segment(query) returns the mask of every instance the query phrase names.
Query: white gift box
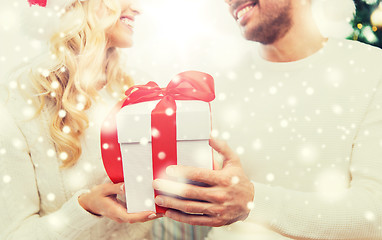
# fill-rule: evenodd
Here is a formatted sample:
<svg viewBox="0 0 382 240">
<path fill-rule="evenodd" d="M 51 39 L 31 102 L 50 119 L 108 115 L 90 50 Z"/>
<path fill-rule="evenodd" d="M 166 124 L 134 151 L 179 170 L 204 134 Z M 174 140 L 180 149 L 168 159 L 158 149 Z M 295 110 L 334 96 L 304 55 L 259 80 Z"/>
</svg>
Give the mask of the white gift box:
<svg viewBox="0 0 382 240">
<path fill-rule="evenodd" d="M 152 187 L 153 177 L 151 140 L 151 112 L 159 101 L 150 101 L 124 106 L 117 115 L 117 121 L 118 141 L 121 147 L 121 152 L 123 164 L 124 179 L 126 192 L 126 197 L 128 212 L 132 213 L 143 211 L 156 211 L 154 200 L 154 191 Z M 209 145 L 209 141 L 211 128 L 210 104 L 202 101 L 183 100 L 179 100 L 175 102 L 177 106 L 176 117 L 177 145 L 177 164 L 181 165 L 212 169 L 213 164 L 212 149 Z"/>
</svg>

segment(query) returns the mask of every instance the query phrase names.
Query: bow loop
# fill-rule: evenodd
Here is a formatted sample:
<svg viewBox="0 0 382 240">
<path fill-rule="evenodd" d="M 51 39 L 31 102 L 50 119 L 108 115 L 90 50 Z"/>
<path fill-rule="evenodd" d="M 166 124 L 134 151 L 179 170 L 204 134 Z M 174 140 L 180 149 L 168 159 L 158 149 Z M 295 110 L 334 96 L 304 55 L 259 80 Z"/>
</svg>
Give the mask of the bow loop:
<svg viewBox="0 0 382 240">
<path fill-rule="evenodd" d="M 47 0 L 28 0 L 28 1 L 30 5 L 30 6 L 35 5 L 37 5 L 41 7 L 46 7 L 47 3 Z"/>
<path fill-rule="evenodd" d="M 199 100 L 208 102 L 212 101 L 215 97 L 214 88 L 214 82 L 212 77 L 208 74 L 202 72 L 194 71 L 186 71 L 175 76 L 175 78 L 168 84 L 167 88 L 171 93 L 175 95 L 177 100 Z"/>
<path fill-rule="evenodd" d="M 163 91 L 155 82 L 150 81 L 145 85 L 136 85 L 130 88 L 125 92 L 126 98 L 125 103 L 122 105 L 134 104 L 136 103 L 150 101 L 160 99 L 164 96 Z"/>
<path fill-rule="evenodd" d="M 144 85 L 137 85 L 132 87 L 125 92 L 125 94 L 127 97 L 123 105 L 134 104 L 136 103 L 150 101 L 163 99 L 165 96 L 169 96 L 177 100 L 199 100 L 203 101 L 208 102 L 212 101 L 215 97 L 214 88 L 214 82 L 212 76 L 206 73 L 195 71 L 187 71 L 179 74 L 174 77 L 167 86 L 166 88 L 160 88 L 156 83 L 151 81 Z"/>
</svg>

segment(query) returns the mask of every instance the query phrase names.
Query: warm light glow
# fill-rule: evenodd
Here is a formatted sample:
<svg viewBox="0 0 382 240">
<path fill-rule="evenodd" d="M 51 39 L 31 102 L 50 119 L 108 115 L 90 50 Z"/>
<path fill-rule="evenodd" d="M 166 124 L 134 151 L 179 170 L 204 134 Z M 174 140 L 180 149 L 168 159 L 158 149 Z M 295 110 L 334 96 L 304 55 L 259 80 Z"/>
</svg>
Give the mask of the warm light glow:
<svg viewBox="0 0 382 240">
<path fill-rule="evenodd" d="M 379 7 L 373 12 L 370 19 L 373 26 L 378 27 L 382 27 L 382 3 L 380 3 Z"/>
</svg>

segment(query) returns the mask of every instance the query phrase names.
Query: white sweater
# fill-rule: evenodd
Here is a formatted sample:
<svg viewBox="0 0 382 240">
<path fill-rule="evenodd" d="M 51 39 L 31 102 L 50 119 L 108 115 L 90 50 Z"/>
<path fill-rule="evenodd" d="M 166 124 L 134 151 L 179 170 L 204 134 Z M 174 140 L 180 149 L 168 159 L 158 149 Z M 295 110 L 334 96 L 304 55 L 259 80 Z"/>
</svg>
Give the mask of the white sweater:
<svg viewBox="0 0 382 240">
<path fill-rule="evenodd" d="M 100 92 L 104 100 L 97 103 L 87 112 L 90 122 L 90 127 L 86 131 L 83 143 L 83 153 L 76 165 L 68 169 L 59 169 L 61 162 L 50 139 L 47 125 L 47 120 L 43 115 L 36 119 L 30 121 L 26 121 L 33 111 L 30 104 L 21 97 L 16 89 L 11 89 L 9 93 L 1 90 L 0 97 L 6 101 L 0 102 L 0 206 L 0 239 L 18 240 L 77 239 L 83 240 L 114 239 L 150 239 L 151 223 L 119 224 L 108 219 L 90 214 L 80 206 L 77 199 L 79 195 L 95 185 L 109 181 L 103 166 L 100 154 L 99 133 L 100 125 L 105 116 L 116 101 L 106 94 L 105 89 Z"/>
<path fill-rule="evenodd" d="M 255 197 L 250 215 L 245 221 L 212 230 L 210 239 L 270 240 L 285 239 L 332 239 L 361 240 L 382 239 L 382 51 L 358 42 L 330 39 L 323 49 L 309 57 L 300 61 L 285 63 L 273 63 L 262 60 L 259 56 L 252 57 L 252 66 L 242 73 L 230 74 L 231 78 L 226 82 L 220 82 L 217 78 L 217 89 L 218 97 L 213 108 L 219 136 L 227 139 L 229 144 L 239 155 L 247 175 L 254 181 Z"/>
</svg>

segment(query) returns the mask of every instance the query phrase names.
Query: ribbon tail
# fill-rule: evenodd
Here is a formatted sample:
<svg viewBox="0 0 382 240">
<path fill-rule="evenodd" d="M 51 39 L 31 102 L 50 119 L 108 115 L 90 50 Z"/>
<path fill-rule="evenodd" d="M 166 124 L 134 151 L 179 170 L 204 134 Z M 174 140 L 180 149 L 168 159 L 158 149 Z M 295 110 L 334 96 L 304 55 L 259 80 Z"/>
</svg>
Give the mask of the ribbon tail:
<svg viewBox="0 0 382 240">
<path fill-rule="evenodd" d="M 118 141 L 117 124 L 116 115 L 124 104 L 125 100 L 123 100 L 114 106 L 114 107 L 108 115 L 108 116 L 104 121 L 101 128 L 101 153 L 104 166 L 107 174 L 113 183 L 118 183 L 124 181 L 122 160 L 121 153 L 120 145 Z"/>
<path fill-rule="evenodd" d="M 177 152 L 176 129 L 176 105 L 175 101 L 172 97 L 166 96 L 157 105 L 151 114 L 152 140 L 152 152 L 153 174 L 153 179 L 162 178 L 166 178 L 165 172 L 167 167 L 171 165 L 177 165 Z M 165 213 L 166 209 L 157 205 L 156 206 L 156 213 Z M 154 193 L 155 197 L 161 193 L 155 190 Z"/>
</svg>

